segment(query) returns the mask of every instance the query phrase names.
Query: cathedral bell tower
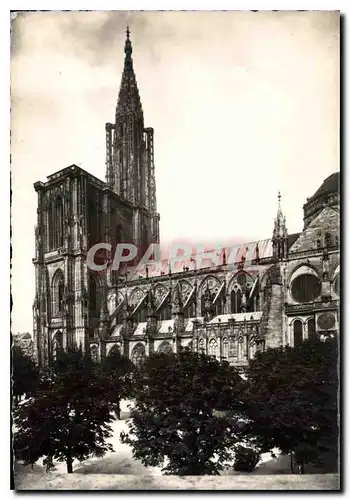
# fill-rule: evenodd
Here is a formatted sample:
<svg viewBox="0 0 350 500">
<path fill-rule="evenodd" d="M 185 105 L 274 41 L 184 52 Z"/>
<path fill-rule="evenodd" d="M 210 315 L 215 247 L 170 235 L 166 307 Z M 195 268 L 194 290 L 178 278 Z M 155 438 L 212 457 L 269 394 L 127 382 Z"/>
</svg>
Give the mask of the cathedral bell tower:
<svg viewBox="0 0 350 500">
<path fill-rule="evenodd" d="M 156 190 L 154 165 L 153 134 L 153 128 L 145 128 L 142 106 L 133 65 L 132 50 L 129 27 L 127 28 L 124 52 L 124 66 L 115 115 L 115 123 L 106 123 L 106 182 L 113 191 L 133 207 L 133 243 L 140 247 L 144 251 L 150 244 L 159 242 L 159 217 L 156 206 Z"/>
</svg>

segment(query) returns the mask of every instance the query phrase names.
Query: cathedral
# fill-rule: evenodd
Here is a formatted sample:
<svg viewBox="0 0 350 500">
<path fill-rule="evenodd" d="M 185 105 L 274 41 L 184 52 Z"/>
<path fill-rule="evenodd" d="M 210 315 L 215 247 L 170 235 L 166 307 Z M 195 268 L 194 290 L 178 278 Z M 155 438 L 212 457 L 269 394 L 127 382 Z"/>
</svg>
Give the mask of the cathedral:
<svg viewBox="0 0 350 500">
<path fill-rule="evenodd" d="M 35 269 L 35 297 L 33 307 L 34 354 L 40 366 L 47 366 L 61 348 L 79 347 L 96 361 L 100 361 L 117 350 L 139 364 L 153 352 L 176 352 L 183 346 L 227 361 L 243 371 L 257 351 L 280 346 L 300 344 L 304 339 L 335 334 L 339 331 L 340 272 L 339 215 L 339 172 L 330 175 L 305 203 L 303 226 L 300 233 L 289 235 L 279 196 L 276 217 L 271 226 L 271 236 L 264 240 L 214 251 L 199 258 L 195 255 L 180 266 L 170 260 L 139 266 L 140 258 L 152 243 L 158 245 L 160 216 L 157 211 L 153 135 L 153 128 L 145 127 L 143 111 L 134 70 L 130 34 L 127 28 L 125 44 L 124 66 L 113 124 L 106 122 L 106 167 L 104 182 L 74 164 L 47 177 L 47 181 L 33 184 L 38 196 L 37 221 L 35 231 L 36 253 L 33 261 Z M 140 250 L 134 260 L 116 271 L 110 264 L 117 245 L 124 242 L 133 244 Z M 91 247 L 101 242 L 108 243 L 113 250 L 96 254 L 96 259 L 107 264 L 104 272 L 93 271 L 87 264 L 87 255 Z"/>
</svg>

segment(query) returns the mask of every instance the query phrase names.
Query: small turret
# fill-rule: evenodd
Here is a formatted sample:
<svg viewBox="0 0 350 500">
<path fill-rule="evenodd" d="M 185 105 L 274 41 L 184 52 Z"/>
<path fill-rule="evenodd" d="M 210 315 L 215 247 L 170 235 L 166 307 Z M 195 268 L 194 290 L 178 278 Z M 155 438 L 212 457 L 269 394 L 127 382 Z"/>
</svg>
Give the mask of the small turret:
<svg viewBox="0 0 350 500">
<path fill-rule="evenodd" d="M 272 240 L 273 250 L 273 257 L 277 260 L 281 260 L 287 258 L 288 248 L 288 234 L 286 224 L 286 219 L 282 212 L 281 205 L 281 195 L 282 194 L 278 193 L 278 207 L 277 216 L 274 222 L 274 228 Z"/>
</svg>

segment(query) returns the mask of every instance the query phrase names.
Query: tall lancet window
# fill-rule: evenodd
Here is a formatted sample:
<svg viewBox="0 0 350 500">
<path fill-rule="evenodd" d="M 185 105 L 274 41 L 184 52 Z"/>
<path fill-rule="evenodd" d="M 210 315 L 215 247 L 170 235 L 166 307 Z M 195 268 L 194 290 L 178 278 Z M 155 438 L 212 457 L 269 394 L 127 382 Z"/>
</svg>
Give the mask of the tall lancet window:
<svg viewBox="0 0 350 500">
<path fill-rule="evenodd" d="M 231 312 L 232 314 L 236 314 L 241 312 L 242 302 L 242 293 L 240 288 L 237 288 L 232 290 L 231 295 Z"/>
<path fill-rule="evenodd" d="M 58 287 L 58 308 L 59 312 L 62 312 L 63 308 L 64 287 L 64 280 L 63 276 L 62 276 L 59 282 Z"/>
<path fill-rule="evenodd" d="M 243 337 L 239 337 L 238 340 L 238 360 L 242 361 L 244 358 L 244 341 Z"/>
<path fill-rule="evenodd" d="M 56 226 L 55 230 L 56 234 L 56 246 L 58 247 L 62 247 L 64 238 L 63 239 L 64 234 L 63 215 L 63 204 L 62 199 L 59 195 L 56 200 L 55 214 L 56 218 Z"/>
<path fill-rule="evenodd" d="M 294 323 L 293 327 L 294 341 L 294 346 L 298 346 L 302 344 L 303 340 L 303 326 L 301 321 L 299 320 L 295 320 Z"/>
<path fill-rule="evenodd" d="M 92 312 L 96 312 L 97 308 L 97 289 L 96 282 L 95 278 L 91 275 L 90 274 L 89 285 L 89 295 L 90 305 L 90 309 Z"/>
<path fill-rule="evenodd" d="M 160 307 L 157 311 L 157 313 L 159 320 L 166 320 L 171 319 L 171 310 L 168 298 L 166 298 Z"/>
<path fill-rule="evenodd" d="M 226 359 L 228 359 L 228 339 L 226 338 L 225 337 L 222 341 L 222 357 Z"/>
<path fill-rule="evenodd" d="M 190 300 L 192 301 L 188 304 L 186 306 L 184 310 L 184 316 L 186 319 L 193 318 L 194 318 L 196 314 L 195 311 L 195 302 L 194 300 Z"/>
<path fill-rule="evenodd" d="M 144 362 L 146 357 L 145 348 L 143 344 L 139 343 L 133 348 L 131 355 L 131 360 L 136 367 L 141 367 Z"/>
<path fill-rule="evenodd" d="M 59 195 L 54 202 L 50 202 L 48 208 L 48 251 L 52 251 L 58 248 L 63 246 L 64 242 L 64 231 L 63 208 L 63 199 Z"/>
<path fill-rule="evenodd" d="M 52 281 L 52 311 L 54 315 L 58 315 L 62 312 L 63 308 L 63 304 L 62 303 L 64 295 L 64 276 L 62 271 L 58 270 L 55 274 Z"/>
<path fill-rule="evenodd" d="M 205 316 L 205 298 L 204 293 L 201 297 L 201 316 Z"/>
<path fill-rule="evenodd" d="M 55 215 L 54 203 L 50 202 L 48 206 L 48 219 L 47 223 L 48 229 L 48 251 L 54 250 L 55 246 L 55 218 L 54 213 Z"/>
<path fill-rule="evenodd" d="M 308 340 L 313 341 L 316 339 L 317 339 L 316 328 L 315 324 L 315 320 L 316 319 L 312 318 L 307 321 L 308 336 Z"/>
<path fill-rule="evenodd" d="M 220 316 L 222 313 L 223 315 L 223 298 L 219 296 L 214 305 L 214 316 Z"/>
<path fill-rule="evenodd" d="M 53 360 L 57 360 L 59 354 L 62 350 L 62 334 L 59 330 L 55 335 L 53 339 L 52 348 L 52 356 Z"/>
<path fill-rule="evenodd" d="M 212 339 L 209 343 L 209 355 L 212 356 L 216 356 L 217 348 L 217 343 L 215 339 Z"/>
</svg>

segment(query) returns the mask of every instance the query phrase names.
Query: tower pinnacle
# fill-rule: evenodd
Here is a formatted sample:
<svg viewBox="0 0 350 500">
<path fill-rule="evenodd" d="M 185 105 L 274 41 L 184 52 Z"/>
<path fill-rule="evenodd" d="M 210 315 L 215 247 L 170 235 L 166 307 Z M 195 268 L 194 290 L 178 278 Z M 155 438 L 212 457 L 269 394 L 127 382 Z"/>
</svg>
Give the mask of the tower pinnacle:
<svg viewBox="0 0 350 500">
<path fill-rule="evenodd" d="M 274 222 L 274 228 L 272 241 L 274 250 L 274 256 L 278 258 L 278 259 L 285 258 L 287 254 L 287 240 L 288 234 L 286 226 L 286 219 L 283 215 L 281 207 L 281 194 L 282 193 L 278 192 L 278 205 L 277 216 Z"/>
<path fill-rule="evenodd" d="M 130 33 L 129 26 L 127 26 L 126 33 L 126 37 L 124 50 L 125 54 L 125 63 L 124 65 L 125 69 L 131 69 L 132 67 L 132 46 L 130 38 Z"/>
<path fill-rule="evenodd" d="M 283 216 L 281 206 L 281 194 L 279 190 L 278 193 L 278 206 L 277 217 Z"/>
</svg>

